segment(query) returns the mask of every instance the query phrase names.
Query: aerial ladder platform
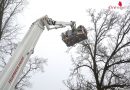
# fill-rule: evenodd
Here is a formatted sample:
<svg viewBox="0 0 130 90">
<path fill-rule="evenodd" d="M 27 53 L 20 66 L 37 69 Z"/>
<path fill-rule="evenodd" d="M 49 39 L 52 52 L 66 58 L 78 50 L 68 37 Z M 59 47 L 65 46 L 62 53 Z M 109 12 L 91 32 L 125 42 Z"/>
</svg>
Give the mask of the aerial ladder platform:
<svg viewBox="0 0 130 90">
<path fill-rule="evenodd" d="M 61 35 L 62 37 L 63 42 L 69 47 L 72 46 L 77 43 L 86 39 L 87 39 L 87 32 L 84 26 L 80 25 L 76 28 L 76 23 L 73 21 L 67 22 L 57 21 L 53 20 L 46 15 L 46 16 L 43 17 L 37 20 L 33 23 L 32 24 L 27 33 L 24 37 L 23 39 L 18 45 L 12 56 L 7 64 L 3 70 L 0 74 L 0 90 L 15 90 L 15 86 L 18 81 L 20 74 L 21 76 L 22 71 L 26 64 L 29 59 L 29 57 L 33 54 L 34 50 L 35 47 L 40 36 L 45 28 L 45 26 L 48 30 L 55 29 L 63 28 L 67 26 L 70 26 L 71 30 L 68 30 Z"/>
</svg>

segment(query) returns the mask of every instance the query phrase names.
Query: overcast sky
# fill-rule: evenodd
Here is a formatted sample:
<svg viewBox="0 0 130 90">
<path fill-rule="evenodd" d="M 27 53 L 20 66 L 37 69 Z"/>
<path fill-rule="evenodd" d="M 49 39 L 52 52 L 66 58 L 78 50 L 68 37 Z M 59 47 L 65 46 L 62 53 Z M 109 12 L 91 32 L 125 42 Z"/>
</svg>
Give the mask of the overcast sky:
<svg viewBox="0 0 130 90">
<path fill-rule="evenodd" d="M 71 65 L 70 55 L 74 53 L 67 53 L 66 50 L 68 49 L 61 39 L 61 33 L 70 28 L 68 27 L 62 29 L 49 31 L 45 30 L 41 36 L 36 46 L 34 54 L 36 56 L 43 57 L 48 59 L 47 66 L 45 66 L 44 71 L 46 72 L 42 73 L 38 72 L 40 73 L 33 74 L 32 79 L 30 80 L 32 83 L 32 88 L 28 88 L 25 90 L 68 90 L 62 82 L 64 80 L 68 78 L 70 71 L 70 70 L 72 66 Z M 114 6 L 118 6 L 118 4 L 119 0 L 28 0 L 28 3 L 23 12 L 19 15 L 18 19 L 22 26 L 24 26 L 24 33 L 26 33 L 26 32 L 32 23 L 39 18 L 45 15 L 47 15 L 51 18 L 58 21 L 76 21 L 77 25 L 85 25 L 85 27 L 88 27 L 88 19 L 86 11 L 87 9 L 91 8 L 100 10 L 101 9 L 107 9 L 110 5 Z M 121 0 L 124 6 L 127 6 L 130 1 L 130 0 Z"/>
</svg>

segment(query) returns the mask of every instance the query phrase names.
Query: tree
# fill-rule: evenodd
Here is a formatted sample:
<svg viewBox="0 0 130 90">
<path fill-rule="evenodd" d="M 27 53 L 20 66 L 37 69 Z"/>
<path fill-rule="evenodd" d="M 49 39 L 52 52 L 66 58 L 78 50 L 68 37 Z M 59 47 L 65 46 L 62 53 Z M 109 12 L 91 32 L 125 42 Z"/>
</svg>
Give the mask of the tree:
<svg viewBox="0 0 130 90">
<path fill-rule="evenodd" d="M 17 24 L 16 23 L 16 19 L 15 19 L 17 14 L 21 11 L 22 11 L 23 5 L 25 0 L 0 0 L 0 51 L 1 57 L 0 55 L 0 60 L 2 64 L 1 67 L 4 67 L 7 62 L 7 61 L 10 57 L 10 55 L 12 55 L 13 50 L 16 48 L 17 44 L 18 40 L 17 42 L 17 36 L 19 32 L 21 29 L 19 25 Z M 6 63 L 5 61 L 6 58 Z"/>
<path fill-rule="evenodd" d="M 27 87 L 30 87 L 31 86 L 31 82 L 30 84 L 29 80 L 34 72 L 37 73 L 35 72 L 42 71 L 43 73 L 43 64 L 46 64 L 46 59 L 37 57 L 35 57 L 30 59 L 29 59 L 28 63 L 27 63 L 25 68 L 24 68 L 23 72 L 18 81 L 16 85 L 15 84 L 15 89 L 18 90 L 24 90 L 26 86 Z"/>
<path fill-rule="evenodd" d="M 2 37 L 6 37 L 4 35 L 8 36 L 9 34 L 8 30 L 9 31 L 11 32 L 10 34 L 14 33 L 12 32 L 14 31 L 17 29 L 13 28 L 12 30 L 12 26 L 15 26 L 11 24 L 14 23 L 15 19 L 15 15 L 19 13 L 21 10 L 22 12 L 24 1 L 26 0 L 1 0 L 0 3 L 0 39 L 1 41 Z"/>
<path fill-rule="evenodd" d="M 67 81 L 65 84 L 71 89 L 69 90 L 81 90 L 81 87 L 85 89 L 82 90 L 121 90 L 121 88 L 125 89 L 130 89 L 130 69 L 128 68 L 127 68 L 130 64 L 130 16 L 130 12 L 128 9 L 125 13 L 121 14 L 120 14 L 116 12 L 108 10 L 102 10 L 98 13 L 97 14 L 95 10 L 90 9 L 89 11 L 88 9 L 88 13 L 91 18 L 90 27 L 87 28 L 88 34 L 88 39 L 84 41 L 82 41 L 82 44 L 78 46 L 77 51 L 78 56 L 76 58 L 72 58 L 73 64 L 73 68 L 71 76 Z M 85 72 L 86 68 L 90 72 L 88 73 Z M 92 77 L 88 76 L 91 78 L 86 77 L 87 75 L 91 75 Z"/>
<path fill-rule="evenodd" d="M 18 13 L 20 13 L 23 9 L 24 5 L 25 7 L 25 1 L 27 0 L 0 0 L 0 71 L 4 68 L 10 57 L 11 57 L 14 50 L 17 46 L 18 40 L 18 36 L 21 29 L 21 27 L 16 23 L 16 19 L 15 19 Z M 32 84 L 29 81 L 29 80 L 31 76 L 31 72 L 32 74 L 35 70 L 35 72 L 40 70 L 43 65 L 44 63 L 45 65 L 46 59 L 37 57 L 33 57 L 35 58 L 31 58 L 28 62 L 26 66 L 23 71 L 22 75 L 20 76 L 19 80 L 16 85 L 15 88 L 17 90 L 24 90 L 24 88 L 29 86 L 30 85 Z"/>
</svg>

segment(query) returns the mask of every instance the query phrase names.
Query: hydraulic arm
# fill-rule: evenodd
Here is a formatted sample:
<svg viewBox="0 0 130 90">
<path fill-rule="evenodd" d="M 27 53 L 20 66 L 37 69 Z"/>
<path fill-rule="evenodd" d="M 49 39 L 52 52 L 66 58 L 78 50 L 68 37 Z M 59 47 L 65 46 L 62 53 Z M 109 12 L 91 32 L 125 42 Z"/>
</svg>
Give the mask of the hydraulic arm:
<svg viewBox="0 0 130 90">
<path fill-rule="evenodd" d="M 76 25 L 74 21 L 67 22 L 57 21 L 53 20 L 46 15 L 46 16 L 43 17 L 37 20 L 33 23 L 32 24 L 29 30 L 23 39 L 14 52 L 12 56 L 2 72 L 0 74 L 0 90 L 15 90 L 15 86 L 18 81 L 20 74 L 21 76 L 22 71 L 26 64 L 29 58 L 34 51 L 35 45 L 36 47 L 37 42 L 45 27 L 44 27 L 45 25 L 48 30 L 54 29 L 63 28 L 67 26 L 70 26 L 71 28 L 71 30 L 69 30 L 64 33 L 62 33 L 62 39 L 65 43 L 68 46 L 72 46 L 77 43 L 85 39 L 87 39 L 87 33 L 85 27 L 81 25 L 77 28 L 76 29 Z"/>
<path fill-rule="evenodd" d="M 0 90 L 14 90 L 15 86 L 15 85 L 17 82 L 19 77 L 29 58 L 33 52 L 33 51 L 38 40 L 44 29 L 44 27 L 45 25 L 48 30 L 62 28 L 67 26 L 71 26 L 71 28 L 75 28 L 74 27 L 75 22 L 71 21 L 72 22 L 61 22 L 55 21 L 50 18 L 49 18 L 46 16 L 43 17 L 35 21 L 31 26 L 29 30 L 23 39 L 14 52 L 12 56 L 2 72 L 0 74 Z M 54 27 L 51 27 L 52 26 Z"/>
</svg>

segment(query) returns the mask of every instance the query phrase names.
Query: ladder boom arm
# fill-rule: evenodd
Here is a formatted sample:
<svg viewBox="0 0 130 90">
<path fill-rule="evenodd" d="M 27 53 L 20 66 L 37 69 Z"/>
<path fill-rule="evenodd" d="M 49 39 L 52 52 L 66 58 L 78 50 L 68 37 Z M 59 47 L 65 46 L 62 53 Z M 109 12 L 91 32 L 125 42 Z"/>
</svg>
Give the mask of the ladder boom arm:
<svg viewBox="0 0 130 90">
<path fill-rule="evenodd" d="M 35 47 L 40 36 L 44 29 L 44 26 L 46 26 L 48 30 L 52 29 L 56 29 L 65 27 L 66 26 L 70 26 L 72 27 L 74 22 L 61 22 L 55 21 L 50 18 L 49 18 L 46 16 L 43 17 L 37 20 L 33 23 L 32 24 L 29 30 L 23 39 L 14 52 L 12 56 L 2 72 L 0 74 L 0 90 L 14 90 L 14 88 L 19 79 L 20 74 L 21 76 L 22 71 L 26 64 L 28 60 L 31 55 L 33 50 Z M 53 28 L 50 28 L 50 26 L 53 26 Z"/>
<path fill-rule="evenodd" d="M 75 22 L 73 21 L 68 22 L 58 21 L 53 20 L 50 18 L 48 18 L 47 14 L 45 17 L 44 16 L 42 20 L 41 18 L 41 22 L 44 22 L 45 25 L 48 30 L 62 28 L 68 26 L 72 27 L 71 28 L 75 27 L 74 24 L 75 26 Z M 55 26 L 51 28 L 50 26 Z"/>
</svg>

